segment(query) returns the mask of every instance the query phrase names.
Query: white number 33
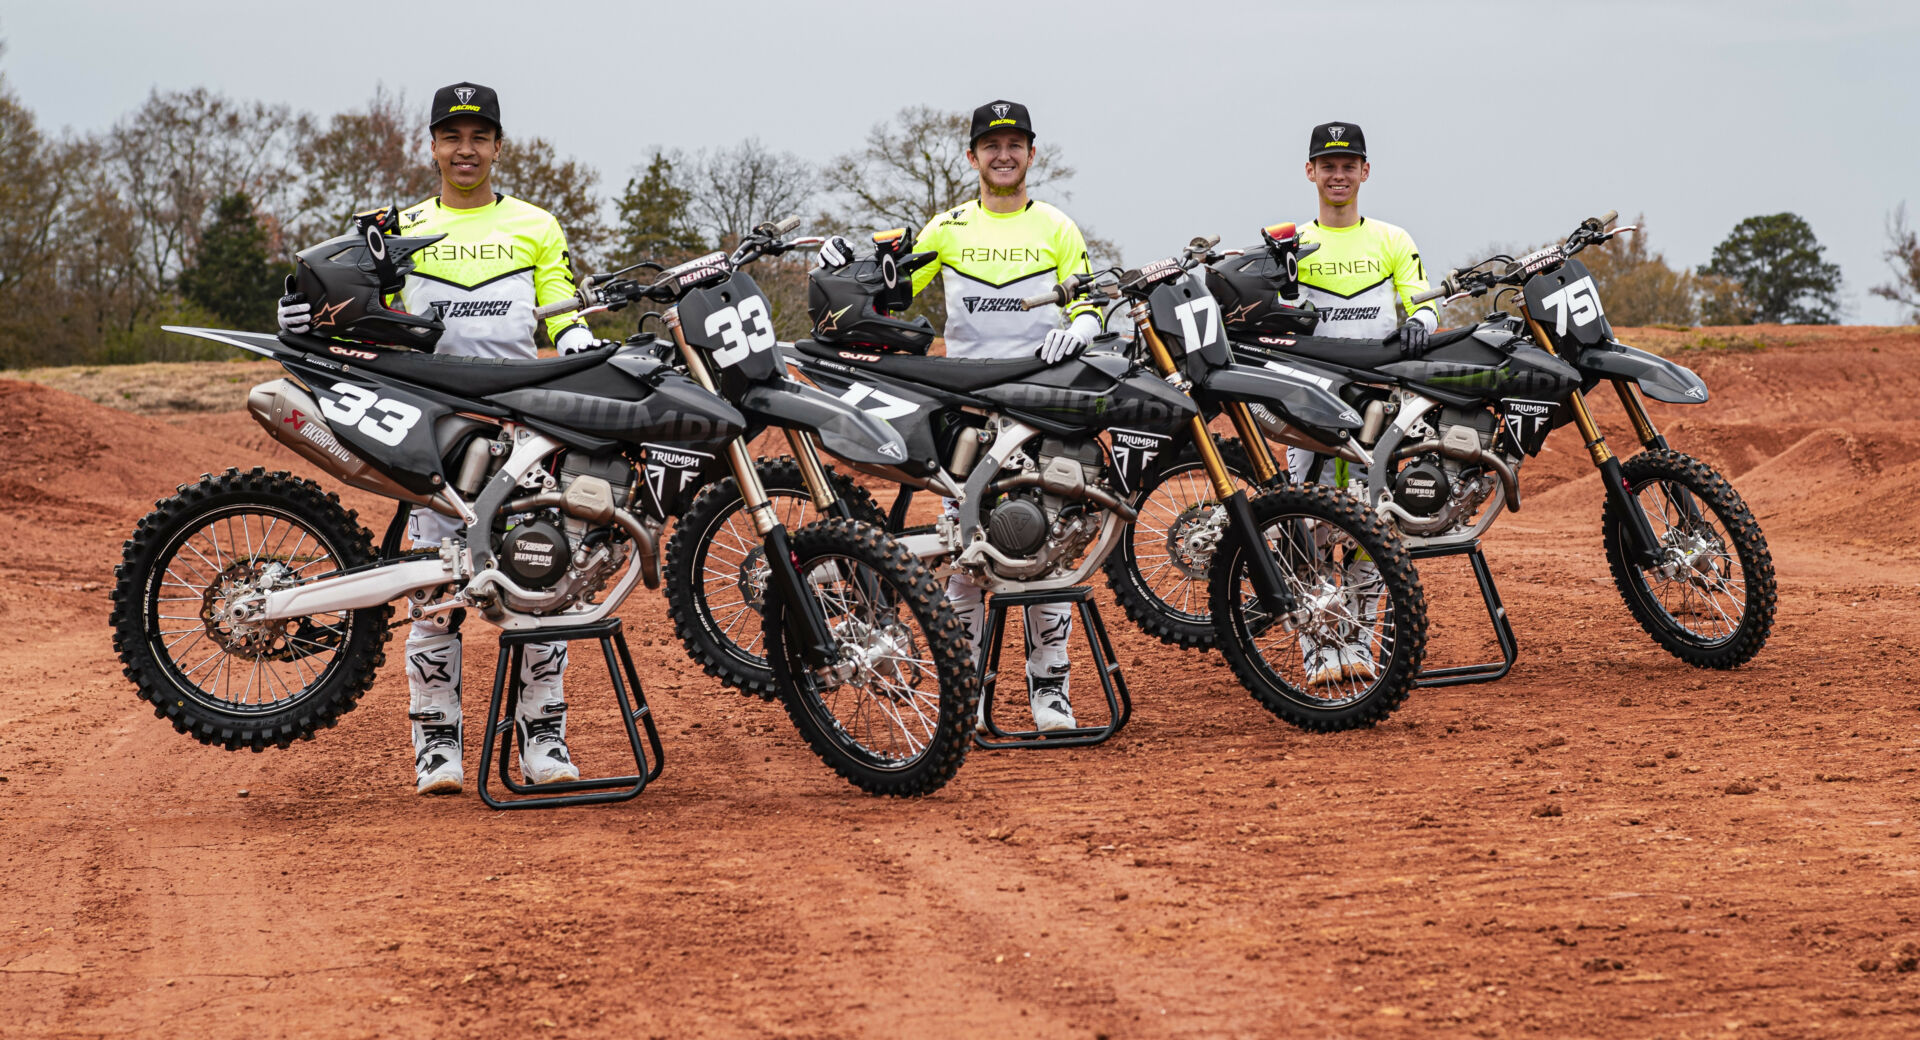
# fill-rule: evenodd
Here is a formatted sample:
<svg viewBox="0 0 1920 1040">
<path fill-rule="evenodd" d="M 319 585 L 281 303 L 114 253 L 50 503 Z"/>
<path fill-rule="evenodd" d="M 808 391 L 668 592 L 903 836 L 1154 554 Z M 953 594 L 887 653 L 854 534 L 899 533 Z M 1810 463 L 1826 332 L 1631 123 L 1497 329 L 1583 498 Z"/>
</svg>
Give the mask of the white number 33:
<svg viewBox="0 0 1920 1040">
<path fill-rule="evenodd" d="M 419 408 L 398 400 L 382 398 L 372 391 L 346 382 L 337 382 L 330 390 L 340 396 L 338 401 L 322 397 L 320 410 L 329 421 L 353 427 L 372 440 L 390 447 L 399 445 L 422 415 Z"/>
</svg>

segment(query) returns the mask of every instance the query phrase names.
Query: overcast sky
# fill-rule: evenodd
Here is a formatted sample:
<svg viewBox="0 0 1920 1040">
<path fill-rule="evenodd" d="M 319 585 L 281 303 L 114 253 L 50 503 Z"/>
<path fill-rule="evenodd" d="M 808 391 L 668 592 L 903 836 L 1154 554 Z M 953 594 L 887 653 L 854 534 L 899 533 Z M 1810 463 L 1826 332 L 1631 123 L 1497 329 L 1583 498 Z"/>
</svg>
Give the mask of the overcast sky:
<svg viewBox="0 0 1920 1040">
<path fill-rule="evenodd" d="M 1433 270 L 1478 257 L 1484 246 L 1549 240 L 1604 209 L 1647 214 L 1652 246 L 1678 265 L 1697 265 L 1742 217 L 1788 210 L 1804 215 L 1845 276 L 1846 321 L 1886 324 L 1899 312 L 1866 290 L 1886 280 L 1884 220 L 1903 201 L 1920 211 L 1920 5 L 1909 2 L 1375 2 L 971 3 L 767 2 L 596 5 L 522 2 L 261 4 L 182 0 L 150 5 L 69 0 L 9 5 L 0 22 L 7 49 L 0 67 L 46 128 L 102 129 L 139 104 L 151 89 L 205 87 L 325 114 L 362 105 L 382 82 L 424 108 L 434 87 L 467 78 L 499 89 L 508 134 L 539 135 L 600 169 L 609 192 L 656 146 L 696 149 L 754 137 L 817 162 L 854 147 L 871 125 L 910 103 L 962 110 L 1000 96 L 1029 104 L 1042 148 L 1058 147 L 1080 173 L 1053 202 L 1136 261 L 1170 252 L 1199 232 L 1244 244 L 1263 223 L 1312 219 L 1315 199 L 1301 172 L 1309 127 L 1343 119 L 1364 127 L 1374 168 L 1361 211 L 1408 228 Z"/>
</svg>

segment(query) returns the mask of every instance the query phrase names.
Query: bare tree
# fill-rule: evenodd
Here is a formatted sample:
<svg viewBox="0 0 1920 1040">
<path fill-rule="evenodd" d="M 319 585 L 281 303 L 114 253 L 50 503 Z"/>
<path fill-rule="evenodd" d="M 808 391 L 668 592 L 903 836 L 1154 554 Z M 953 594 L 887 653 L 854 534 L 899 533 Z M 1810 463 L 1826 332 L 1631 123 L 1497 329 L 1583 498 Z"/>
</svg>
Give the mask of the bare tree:
<svg viewBox="0 0 1920 1040">
<path fill-rule="evenodd" d="M 609 243 L 609 231 L 603 210 L 605 201 L 598 192 L 599 172 L 572 158 L 561 158 L 552 144 L 540 136 L 524 139 L 508 137 L 492 176 L 495 188 L 553 213 L 565 234 L 577 269 L 595 264 L 603 247 Z"/>
<path fill-rule="evenodd" d="M 292 191 L 291 160 L 294 143 L 310 135 L 308 117 L 259 102 L 236 102 L 200 87 L 188 91 L 152 92 L 139 109 L 125 117 L 101 137 L 98 163 L 90 167 L 94 185 L 114 190 L 135 216 L 138 233 L 136 269 L 149 302 L 168 293 L 182 265 L 193 253 L 199 232 L 217 198 L 244 191 L 269 212 L 286 212 Z"/>
<path fill-rule="evenodd" d="M 1908 311 L 1903 320 L 1910 324 L 1920 324 L 1920 235 L 1908 222 L 1905 204 L 1903 202 L 1887 219 L 1888 245 L 1883 255 L 1894 274 L 1894 279 L 1886 284 L 1873 287 L 1870 291 L 1875 295 L 1906 307 Z"/>
<path fill-rule="evenodd" d="M 938 212 L 977 196 L 979 179 L 966 158 L 970 114 L 909 105 L 896 113 L 891 122 L 873 125 L 862 148 L 839 156 L 823 170 L 823 188 L 837 196 L 836 222 L 844 228 L 874 230 L 903 226 L 916 233 Z M 1056 189 L 1075 174 L 1059 152 L 1037 142 L 1034 163 L 1028 174 L 1028 192 Z"/>
<path fill-rule="evenodd" d="M 430 159 L 428 133 L 419 114 L 409 112 L 404 93 L 388 92 L 382 85 L 363 108 L 331 116 L 324 130 L 300 142 L 295 153 L 301 173 L 299 194 L 291 211 L 280 214 L 276 252 L 285 256 L 344 231 L 352 214 L 385 205 L 408 205 L 432 194 L 438 187 L 438 173 Z"/>
<path fill-rule="evenodd" d="M 812 165 L 790 152 L 775 153 L 767 149 L 757 138 L 749 138 L 734 147 L 696 153 L 690 164 L 688 213 L 701 237 L 727 248 L 757 224 L 803 213 L 814 207 L 819 178 Z"/>
<path fill-rule="evenodd" d="M 39 130 L 34 115 L 19 101 L 0 73 L 0 299 L 8 299 L 7 311 L 12 311 L 18 302 L 7 298 L 16 289 L 39 280 L 52 266 L 50 245 L 62 210 L 74 187 L 77 152 L 61 142 L 47 139 Z"/>
</svg>

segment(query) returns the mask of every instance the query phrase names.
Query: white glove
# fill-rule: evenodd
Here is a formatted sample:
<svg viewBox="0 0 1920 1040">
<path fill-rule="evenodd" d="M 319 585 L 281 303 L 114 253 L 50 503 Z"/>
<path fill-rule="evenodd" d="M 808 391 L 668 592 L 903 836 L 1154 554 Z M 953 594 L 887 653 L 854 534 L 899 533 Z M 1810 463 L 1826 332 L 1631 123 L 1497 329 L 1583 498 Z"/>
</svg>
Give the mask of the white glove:
<svg viewBox="0 0 1920 1040">
<path fill-rule="evenodd" d="M 554 343 L 560 356 L 567 356 L 598 348 L 603 343 L 596 339 L 586 327 L 579 325 L 572 325 L 562 331 Z"/>
<path fill-rule="evenodd" d="M 1050 330 L 1042 344 L 1036 351 L 1036 356 L 1049 364 L 1054 364 L 1081 353 L 1092 339 L 1099 334 L 1099 321 L 1093 315 L 1082 313 L 1068 328 Z"/>
<path fill-rule="evenodd" d="M 295 334 L 304 334 L 309 331 L 311 324 L 311 306 L 302 293 L 289 293 L 280 298 L 278 312 L 278 326 L 284 332 Z"/>
<path fill-rule="evenodd" d="M 816 267 L 823 269 L 831 269 L 843 266 L 852 261 L 852 245 L 843 237 L 835 234 L 822 243 L 816 258 Z"/>
</svg>

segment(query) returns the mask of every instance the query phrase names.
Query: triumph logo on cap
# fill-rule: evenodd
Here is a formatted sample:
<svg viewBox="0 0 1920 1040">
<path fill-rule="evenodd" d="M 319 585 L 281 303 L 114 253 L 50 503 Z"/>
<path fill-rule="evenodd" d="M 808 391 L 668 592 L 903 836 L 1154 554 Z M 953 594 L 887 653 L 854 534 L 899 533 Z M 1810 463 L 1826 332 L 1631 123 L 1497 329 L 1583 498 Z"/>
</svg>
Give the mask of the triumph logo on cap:
<svg viewBox="0 0 1920 1040">
<path fill-rule="evenodd" d="M 1327 128 L 1328 136 L 1331 141 L 1340 141 L 1344 135 L 1345 129 L 1343 126 L 1334 125 Z"/>
<path fill-rule="evenodd" d="M 457 87 L 454 92 L 459 103 L 464 104 L 470 103 L 475 93 L 475 88 L 471 87 Z"/>
<path fill-rule="evenodd" d="M 1010 109 L 1010 105 L 1005 103 L 998 103 L 991 106 L 993 112 L 996 118 L 1006 118 Z"/>
</svg>

